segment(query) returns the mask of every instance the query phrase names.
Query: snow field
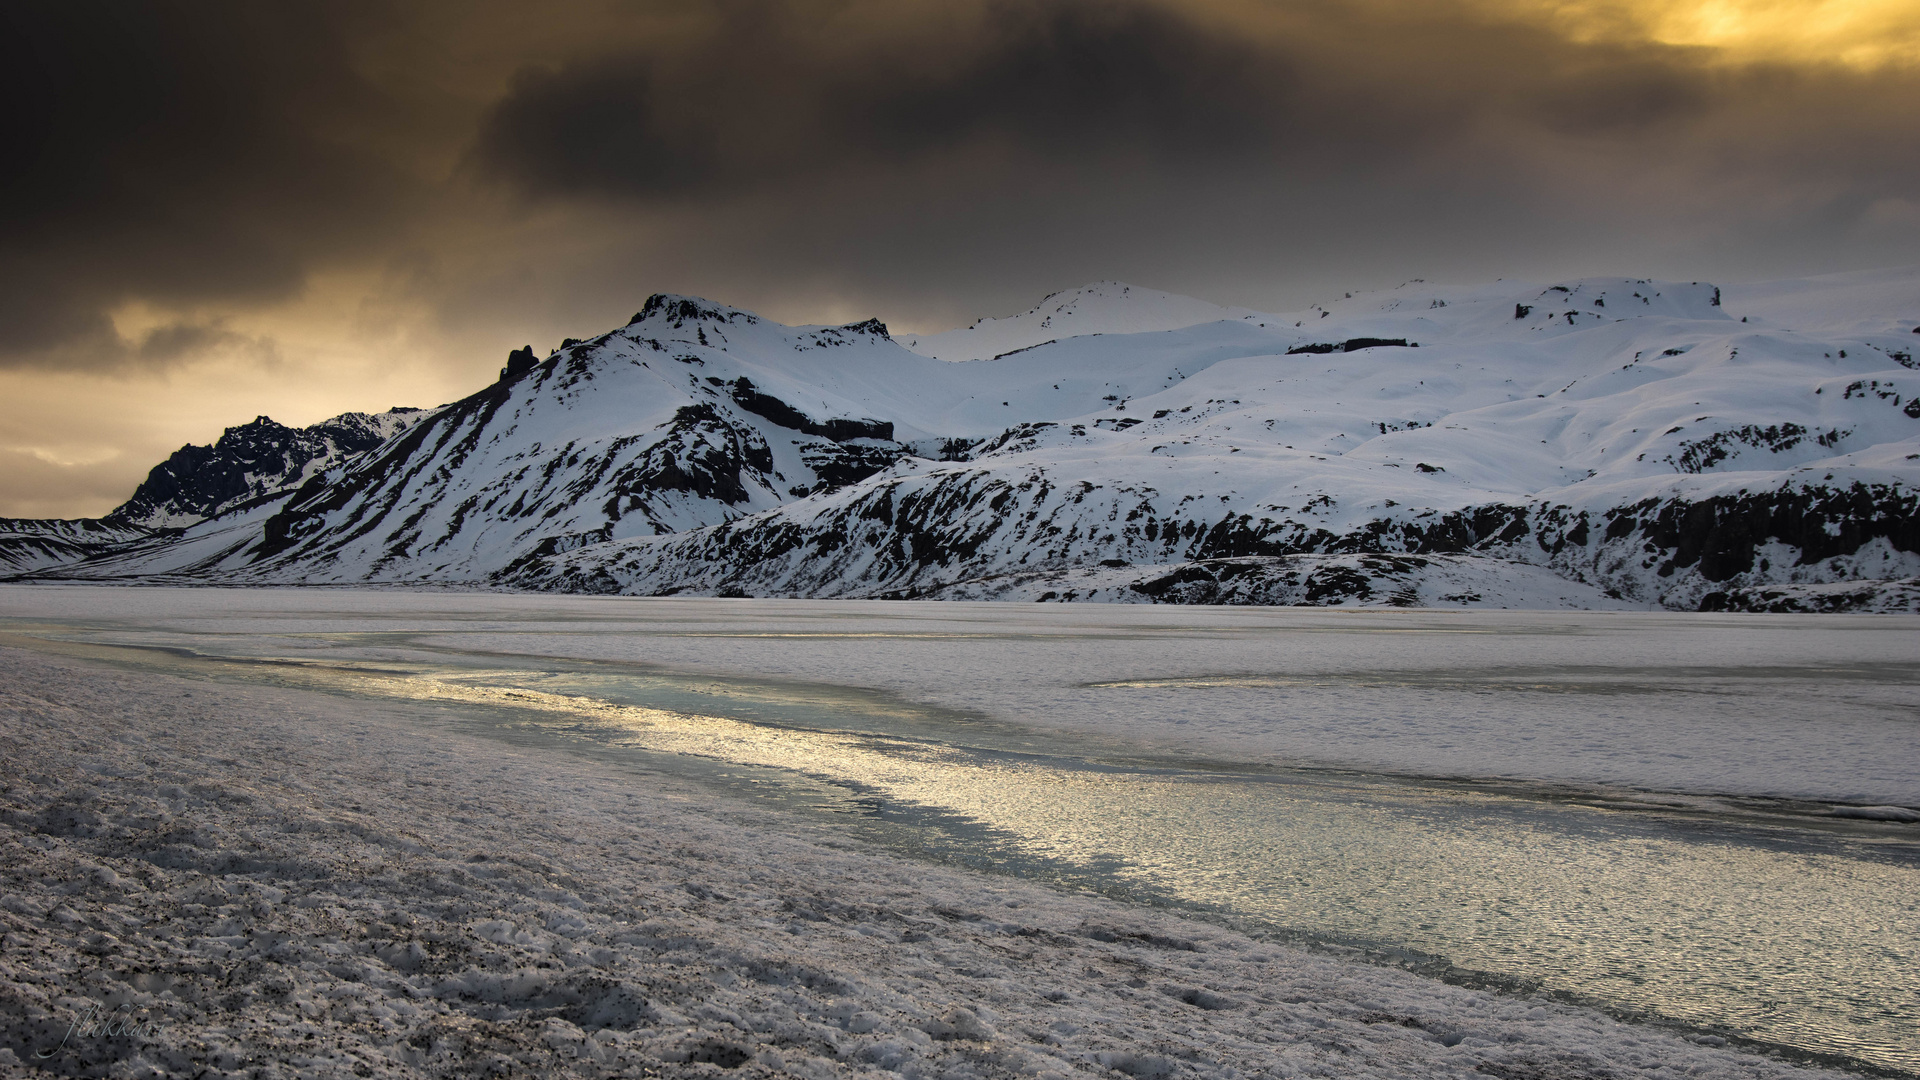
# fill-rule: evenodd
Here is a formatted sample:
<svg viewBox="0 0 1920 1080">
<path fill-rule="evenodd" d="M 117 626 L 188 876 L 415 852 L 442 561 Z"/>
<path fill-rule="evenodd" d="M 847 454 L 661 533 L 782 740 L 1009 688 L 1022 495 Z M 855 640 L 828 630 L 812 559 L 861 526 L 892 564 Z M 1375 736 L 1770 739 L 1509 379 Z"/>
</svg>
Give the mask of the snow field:
<svg viewBox="0 0 1920 1080">
<path fill-rule="evenodd" d="M 418 646 L 634 664 L 647 669 L 875 690 L 907 702 L 1034 728 L 1229 762 L 1350 767 L 1408 774 L 1579 783 L 1706 795 L 1770 796 L 1920 808 L 1920 617 L 1625 612 L 1342 610 L 1236 607 L 584 597 L 417 590 L 124 588 L 77 586 L 0 587 L 0 616 L 117 628 L 118 640 L 195 648 L 222 655 L 378 657 L 330 635 L 406 633 Z"/>
<path fill-rule="evenodd" d="M 322 696 L 133 673 L 7 648 L 1 653 L 0 924 L 0 1068 L 40 1065 L 71 1075 L 340 1076 L 614 1075 L 999 1077 L 1064 1075 L 1158 1077 L 1780 1078 L 1826 1074 L 1550 1002 L 1448 986 L 1403 972 L 1275 946 L 1220 927 L 1027 884 L 906 862 L 675 783 L 570 757 L 435 732 L 397 711 Z M 95 1005 L 141 1020 L 138 1035 L 70 1037 L 69 1027 Z"/>
</svg>

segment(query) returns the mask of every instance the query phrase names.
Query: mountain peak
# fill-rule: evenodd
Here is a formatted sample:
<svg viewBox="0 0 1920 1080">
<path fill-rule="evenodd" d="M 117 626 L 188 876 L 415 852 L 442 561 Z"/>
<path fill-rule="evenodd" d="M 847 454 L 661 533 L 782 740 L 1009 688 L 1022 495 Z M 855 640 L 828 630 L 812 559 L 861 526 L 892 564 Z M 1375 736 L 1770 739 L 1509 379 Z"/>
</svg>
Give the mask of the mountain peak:
<svg viewBox="0 0 1920 1080">
<path fill-rule="evenodd" d="M 891 338 L 887 325 L 878 318 L 870 318 L 863 321 L 846 324 L 836 328 L 843 333 L 862 334 L 882 338 Z"/>
<path fill-rule="evenodd" d="M 751 313 L 697 297 L 663 293 L 657 293 L 650 296 L 629 322 L 628 326 L 651 322 L 660 322 L 676 329 L 682 328 L 689 322 L 706 322 L 722 324 L 741 322 L 751 325 L 760 322 L 759 317 Z"/>
</svg>

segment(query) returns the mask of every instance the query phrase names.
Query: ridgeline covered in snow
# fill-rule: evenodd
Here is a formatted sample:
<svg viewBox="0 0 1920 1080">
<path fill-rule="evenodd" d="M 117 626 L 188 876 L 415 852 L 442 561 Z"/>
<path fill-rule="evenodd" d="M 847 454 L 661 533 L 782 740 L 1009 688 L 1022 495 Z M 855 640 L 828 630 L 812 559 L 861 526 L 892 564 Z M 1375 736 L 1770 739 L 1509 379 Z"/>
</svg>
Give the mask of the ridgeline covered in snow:
<svg viewBox="0 0 1920 1080">
<path fill-rule="evenodd" d="M 309 428 L 257 469 L 179 453 L 103 523 L 7 522 L 0 548 L 16 571 L 44 579 L 250 583 L 423 583 L 638 594 L 1080 600 L 1161 603 L 1476 605 L 1734 610 L 1916 610 L 1920 596 L 1920 268 L 1739 287 L 1617 278 L 1447 288 L 1419 282 L 1269 316 L 1110 282 L 1053 295 L 1029 313 L 942 334 L 894 338 L 880 322 L 793 328 L 698 298 L 655 295 L 626 327 L 507 366 L 498 382 L 441 409 L 364 418 L 380 429 L 367 447 Z M 174 479 L 187 471 L 220 480 L 206 491 Z"/>
</svg>

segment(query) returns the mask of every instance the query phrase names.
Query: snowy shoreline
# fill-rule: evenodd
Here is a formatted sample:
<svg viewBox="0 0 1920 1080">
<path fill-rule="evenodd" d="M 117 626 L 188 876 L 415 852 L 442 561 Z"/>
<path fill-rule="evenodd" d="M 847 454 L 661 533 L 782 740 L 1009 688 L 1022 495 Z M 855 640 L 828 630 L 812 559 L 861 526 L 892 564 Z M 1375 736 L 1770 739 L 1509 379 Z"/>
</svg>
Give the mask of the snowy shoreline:
<svg viewBox="0 0 1920 1080">
<path fill-rule="evenodd" d="M 0 1065 L 78 1075 L 642 1075 L 834 1076 L 891 1071 L 909 1077 L 1049 1075 L 1212 1076 L 1780 1077 L 1818 1073 L 1552 1002 L 1492 994 L 1254 940 L 1218 926 L 1030 884 L 906 861 L 657 775 L 423 729 L 398 710 L 291 690 L 237 688 L 4 649 L 0 689 L 5 883 Z M 140 1019 L 149 1035 L 69 1037 L 69 1028 L 93 1006 Z"/>
</svg>

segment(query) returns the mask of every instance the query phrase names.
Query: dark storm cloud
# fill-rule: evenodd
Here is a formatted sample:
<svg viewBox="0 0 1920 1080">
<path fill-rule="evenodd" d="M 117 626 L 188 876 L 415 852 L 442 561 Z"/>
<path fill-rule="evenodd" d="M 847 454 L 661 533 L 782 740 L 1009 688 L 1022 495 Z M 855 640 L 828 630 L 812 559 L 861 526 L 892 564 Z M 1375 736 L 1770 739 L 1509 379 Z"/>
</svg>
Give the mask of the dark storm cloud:
<svg viewBox="0 0 1920 1080">
<path fill-rule="evenodd" d="M 132 351 L 141 361 L 162 365 L 211 352 L 243 352 L 259 360 L 273 359 L 277 355 L 271 341 L 235 332 L 217 323 L 173 323 L 160 326 L 146 333 Z"/>
<path fill-rule="evenodd" d="M 29 1 L 0 7 L 0 91 L 7 103 L 0 125 L 9 160 L 0 177 L 0 318 L 0 363 L 77 367 L 164 362 L 179 350 L 127 350 L 114 334 L 106 313 L 129 299 L 172 305 L 273 299 L 296 290 L 316 260 L 365 246 L 402 214 L 409 190 L 387 162 L 355 145 L 356 132 L 377 121 L 386 103 L 350 69 L 342 37 L 363 14 L 355 4 L 199 0 L 138 4 L 106 0 Z"/>
<path fill-rule="evenodd" d="M 963 321 L 1090 279 L 1112 277 L 1259 306 L 1310 302 L 1331 289 L 1385 285 L 1413 276 L 1512 276 L 1577 270 L 1744 278 L 1901 261 L 1894 231 L 1858 229 L 1863 214 L 1920 200 L 1914 132 L 1920 84 L 1912 70 L 1855 71 L 1836 64 L 1735 63 L 1713 50 L 1622 39 L 1573 40 L 1549 22 L 1493 17 L 1485 4 L 1361 2 L 1239 3 L 1235 0 L 959 0 L 926 9 L 852 0 L 744 0 L 700 28 L 556 63 L 528 64 L 483 117 L 468 173 L 541 209 L 616 220 L 621 207 L 651 216 L 629 233 L 631 250 L 583 256 L 581 294 L 659 287 L 704 293 L 806 319 L 828 297 L 924 326 Z"/>
<path fill-rule="evenodd" d="M 474 158 L 484 171 L 538 197 L 571 194 L 650 196 L 691 191 L 719 192 L 983 144 L 1004 143 L 1041 158 L 1198 156 L 1210 161 L 1279 148 L 1295 114 L 1293 62 L 1149 2 L 1044 2 L 991 4 L 952 24 L 909 25 L 857 44 L 819 40 L 784 6 L 739 7 L 734 17 L 761 27 L 750 36 L 721 32 L 669 59 L 646 52 L 587 61 L 558 70 L 524 70 L 485 121 Z"/>
<path fill-rule="evenodd" d="M 1151 176 L 1176 185 L 1226 169 L 1296 192 L 1328 175 L 1407 190 L 1429 185 L 1433 213 L 1446 214 L 1450 179 L 1472 186 L 1524 185 L 1530 177 L 1502 170 L 1541 162 L 1540 135 L 1583 143 L 1614 164 L 1712 164 L 1733 130 L 1746 142 L 1737 153 L 1772 159 L 1767 167 L 1800 167 L 1795 141 L 1811 127 L 1864 151 L 1884 138 L 1871 119 L 1890 107 L 1875 91 L 1912 92 L 1912 73 L 1893 77 L 1900 89 L 1872 87 L 1875 77 L 1833 68 L 1811 73 L 1761 68 L 1728 71 L 1709 50 L 1566 40 L 1542 27 L 1495 20 L 1443 3 L 1404 6 L 1306 3 L 1220 12 L 1143 0 L 1027 0 L 947 5 L 942 17 L 890 22 L 857 4 L 768 3 L 730 5 L 710 33 L 521 72 L 486 117 L 470 160 L 481 174 L 540 201 L 581 197 L 716 203 L 754 190 L 821 193 L 807 181 L 852 176 L 841 189 L 866 202 L 894 175 L 899 186 L 922 183 L 908 173 L 930 159 L 975 176 L 981 195 L 1012 179 L 1065 175 L 1096 195 L 1121 191 Z M 1806 93 L 1849 101 L 1833 116 L 1795 104 Z M 822 28 L 865 22 L 880 29 L 835 35 Z M 1831 178 L 1851 187 L 1846 165 L 1833 162 Z M 928 204 L 929 213 L 956 213 L 961 206 Z M 1912 151 L 1911 131 L 1895 155 Z"/>
<path fill-rule="evenodd" d="M 646 195 L 683 189 L 712 180 L 715 165 L 711 143 L 701 128 L 674 130 L 657 115 L 669 106 L 658 95 L 649 60 L 637 57 L 590 63 L 555 72 L 529 68 L 516 75 L 509 95 L 492 111 L 477 143 L 477 157 L 489 171 L 517 182 L 533 195 L 560 195 L 593 192 Z"/>
<path fill-rule="evenodd" d="M 1535 102 L 1534 116 L 1542 125 L 1572 135 L 1616 133 L 1627 134 L 1698 116 L 1715 105 L 1713 87 L 1706 73 L 1672 64 L 1653 63 L 1625 57 L 1608 57 L 1613 63 L 1590 62 L 1544 79 Z"/>
<path fill-rule="evenodd" d="M 1914 71 L 1727 64 L 1710 51 L 1623 41 L 1572 41 L 1553 27 L 1447 1 L 961 0 L 915 6 L 874 0 L 729 0 L 723 3 L 447 3 L 29 0 L 0 7 L 0 78 L 10 167 L 0 174 L 0 366 L 154 368 L 244 344 L 210 331 L 218 314 L 284 300 L 327 265 L 377 267 L 516 234 L 528 206 L 556 225 L 546 238 L 603 235 L 627 253 L 551 269 L 534 296 L 531 245 L 447 266 L 420 294 L 448 326 L 477 306 L 502 319 L 581 291 L 640 293 L 660 284 L 759 303 L 784 280 L 831 281 L 839 295 L 916 310 L 915 287 L 978 315 L 1032 287 L 1124 273 L 1195 291 L 1221 280 L 1272 282 L 1276 267 L 1381 265 L 1378 274 L 1520 272 L 1540 253 L 1586 243 L 1668 242 L 1667 212 L 1725 252 L 1768 244 L 1782 260 L 1827 247 L 1868 209 L 1920 200 Z M 107 314 L 131 300 L 158 306 L 174 328 L 131 343 L 116 335 Z M 400 63 L 368 64 L 369 43 L 394 39 Z M 449 177 L 415 159 L 460 163 Z"/>
<path fill-rule="evenodd" d="M 896 152 L 924 151 L 983 136 L 1008 138 L 1056 153 L 1083 153 L 1111 146 L 1215 155 L 1269 143 L 1280 133 L 1289 112 L 1292 62 L 1200 27 L 1162 8 L 1139 3 L 1049 4 L 990 7 L 974 41 L 946 71 L 930 73 L 900 62 L 833 96 L 839 112 L 867 124 L 847 131 L 848 141 Z"/>
</svg>

